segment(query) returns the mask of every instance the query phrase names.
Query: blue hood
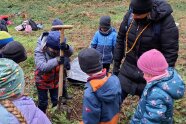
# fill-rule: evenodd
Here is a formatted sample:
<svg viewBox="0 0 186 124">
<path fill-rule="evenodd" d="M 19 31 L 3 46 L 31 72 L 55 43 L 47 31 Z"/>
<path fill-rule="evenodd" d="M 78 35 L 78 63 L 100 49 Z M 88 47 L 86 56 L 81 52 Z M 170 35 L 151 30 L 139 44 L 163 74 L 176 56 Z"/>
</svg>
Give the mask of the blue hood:
<svg viewBox="0 0 186 124">
<path fill-rule="evenodd" d="M 165 91 L 167 93 L 174 99 L 178 99 L 183 97 L 184 96 L 185 86 L 185 85 L 181 77 L 176 71 L 175 69 L 171 68 L 168 69 L 169 73 L 169 77 L 168 77 L 161 79 L 160 83 L 158 80 L 157 86 L 161 89 Z"/>
<path fill-rule="evenodd" d="M 98 89 L 95 93 L 96 93 L 96 95 L 99 99 L 100 100 L 107 102 L 111 102 L 115 100 L 117 98 L 115 97 L 119 95 L 117 94 L 121 94 L 121 90 L 119 80 L 115 75 L 112 75 L 104 84 L 103 86 Z M 113 81 L 115 84 L 116 85 L 113 85 Z"/>
</svg>

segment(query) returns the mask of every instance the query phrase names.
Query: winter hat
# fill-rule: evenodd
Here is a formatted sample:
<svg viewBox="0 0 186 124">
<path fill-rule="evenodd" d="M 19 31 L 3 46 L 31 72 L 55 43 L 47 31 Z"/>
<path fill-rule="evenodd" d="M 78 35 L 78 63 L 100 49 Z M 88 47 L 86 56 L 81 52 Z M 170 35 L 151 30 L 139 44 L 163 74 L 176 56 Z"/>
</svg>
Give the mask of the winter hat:
<svg viewBox="0 0 186 124">
<path fill-rule="evenodd" d="M 139 69 L 143 71 L 145 73 L 150 74 L 154 76 L 157 76 L 165 73 L 168 67 L 168 64 L 165 58 L 162 53 L 155 49 L 151 49 L 153 50 L 150 50 L 141 55 L 140 58 L 138 60 L 137 64 Z"/>
<path fill-rule="evenodd" d="M 52 25 L 52 26 L 59 25 L 63 25 L 63 22 L 59 19 L 57 18 L 53 20 Z"/>
<path fill-rule="evenodd" d="M 22 44 L 16 41 L 14 41 L 9 43 L 4 47 L 4 49 L 2 51 L 2 56 L 3 58 L 7 58 L 11 59 L 17 63 L 19 63 L 26 60 L 27 58 L 26 51 Z"/>
<path fill-rule="evenodd" d="M 6 45 L 8 43 L 14 40 L 13 39 L 13 38 L 8 32 L 4 31 L 0 31 L 0 49 Z"/>
<path fill-rule="evenodd" d="M 79 64 L 82 71 L 88 74 L 91 74 L 101 71 L 103 67 L 102 66 L 102 62 L 101 64 L 100 57 L 101 57 L 99 52 L 92 48 L 87 48 L 83 50 L 78 54 Z"/>
<path fill-rule="evenodd" d="M 105 28 L 110 29 L 111 25 L 111 20 L 110 16 L 103 16 L 100 18 L 100 22 L 99 23 L 100 27 L 104 27 Z"/>
<path fill-rule="evenodd" d="M 131 0 L 131 4 L 130 4 L 134 14 L 144 14 L 150 12 L 152 9 L 152 0 Z"/>
<path fill-rule="evenodd" d="M 22 70 L 20 66 L 13 61 L 9 59 L 4 58 L 0 58 L 0 100 L 3 100 L 9 98 L 15 97 L 23 94 L 24 92 L 24 88 L 25 84 L 23 71 Z"/>
<path fill-rule="evenodd" d="M 46 42 L 46 46 L 51 48 L 55 50 L 59 50 L 60 40 L 60 32 L 58 31 L 50 31 L 47 37 Z"/>
</svg>

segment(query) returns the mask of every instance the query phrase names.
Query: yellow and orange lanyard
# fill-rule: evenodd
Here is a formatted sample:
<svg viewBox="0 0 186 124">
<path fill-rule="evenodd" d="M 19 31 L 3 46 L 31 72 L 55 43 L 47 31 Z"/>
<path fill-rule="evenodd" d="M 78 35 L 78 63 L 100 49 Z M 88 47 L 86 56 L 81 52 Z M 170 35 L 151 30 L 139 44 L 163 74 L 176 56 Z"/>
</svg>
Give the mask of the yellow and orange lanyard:
<svg viewBox="0 0 186 124">
<path fill-rule="evenodd" d="M 131 48 L 128 50 L 128 38 L 129 32 L 131 29 L 132 25 L 134 21 L 134 19 L 133 19 L 126 33 L 126 43 L 125 52 L 125 56 L 126 58 L 126 54 L 127 54 L 132 51 L 132 50 L 136 44 L 138 40 L 141 35 L 147 28 L 150 24 L 150 23 L 146 25 L 138 35 L 135 40 Z"/>
</svg>

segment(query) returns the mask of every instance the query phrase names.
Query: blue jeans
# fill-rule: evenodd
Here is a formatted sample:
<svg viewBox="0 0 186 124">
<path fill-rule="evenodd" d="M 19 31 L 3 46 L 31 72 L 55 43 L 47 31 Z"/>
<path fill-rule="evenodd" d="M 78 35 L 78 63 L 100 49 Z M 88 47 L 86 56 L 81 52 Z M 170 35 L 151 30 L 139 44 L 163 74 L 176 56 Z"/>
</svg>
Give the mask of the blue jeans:
<svg viewBox="0 0 186 124">
<path fill-rule="evenodd" d="M 58 101 L 58 88 L 52 89 L 41 89 L 37 88 L 38 92 L 38 99 L 39 101 L 38 108 L 44 112 L 45 114 L 46 112 L 46 111 L 48 104 L 48 91 L 49 91 L 52 104 L 53 104 L 52 107 L 55 107 L 57 105 Z"/>
</svg>

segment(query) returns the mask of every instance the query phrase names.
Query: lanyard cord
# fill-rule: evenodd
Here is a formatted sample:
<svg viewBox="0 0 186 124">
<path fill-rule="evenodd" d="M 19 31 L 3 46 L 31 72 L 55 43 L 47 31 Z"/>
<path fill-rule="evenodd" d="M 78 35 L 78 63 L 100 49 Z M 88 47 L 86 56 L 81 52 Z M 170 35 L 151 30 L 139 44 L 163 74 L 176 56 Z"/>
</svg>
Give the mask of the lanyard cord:
<svg viewBox="0 0 186 124">
<path fill-rule="evenodd" d="M 126 33 L 126 44 L 125 51 L 126 49 L 125 53 L 125 57 L 126 57 L 126 53 L 127 54 L 132 51 L 132 50 L 136 44 L 138 40 L 141 35 L 147 28 L 150 24 L 150 23 L 146 25 L 138 35 L 135 40 L 131 48 L 128 50 L 128 38 L 129 32 L 131 29 L 132 25 L 134 21 L 134 19 L 133 19 Z"/>
</svg>

